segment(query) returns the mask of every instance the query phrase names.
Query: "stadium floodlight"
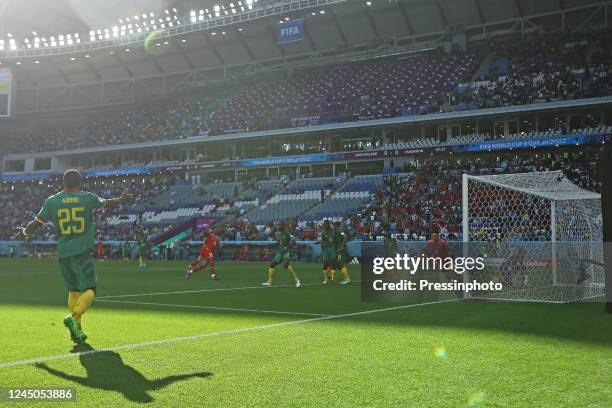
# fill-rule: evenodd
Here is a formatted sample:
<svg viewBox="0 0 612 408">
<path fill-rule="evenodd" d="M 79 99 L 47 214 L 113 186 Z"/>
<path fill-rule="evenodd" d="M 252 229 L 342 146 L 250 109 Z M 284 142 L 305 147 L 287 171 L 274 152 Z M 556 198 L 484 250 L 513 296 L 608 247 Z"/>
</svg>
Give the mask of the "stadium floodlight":
<svg viewBox="0 0 612 408">
<path fill-rule="evenodd" d="M 480 271 L 471 271 L 463 277 L 467 281 L 500 280 L 504 285 L 504 290 L 470 294 L 473 298 L 561 303 L 572 302 L 603 296 L 605 292 L 603 260 L 603 221 L 600 195 L 583 189 L 566 179 L 561 171 L 550 171 L 512 174 L 501 174 L 481 176 L 463 175 L 462 199 L 464 248 L 472 256 L 485 256 L 486 268 Z"/>
</svg>

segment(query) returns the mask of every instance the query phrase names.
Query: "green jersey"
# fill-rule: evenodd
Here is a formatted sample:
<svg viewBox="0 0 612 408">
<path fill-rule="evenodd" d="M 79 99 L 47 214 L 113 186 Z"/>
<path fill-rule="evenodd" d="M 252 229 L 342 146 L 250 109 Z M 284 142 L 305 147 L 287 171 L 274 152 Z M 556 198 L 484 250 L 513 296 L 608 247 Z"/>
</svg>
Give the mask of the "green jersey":
<svg viewBox="0 0 612 408">
<path fill-rule="evenodd" d="M 335 231 L 329 230 L 331 231 L 323 231 L 321 235 L 322 247 L 322 252 L 331 253 L 335 253 L 337 246 L 337 239 Z"/>
<path fill-rule="evenodd" d="M 341 230 L 336 230 L 335 232 L 334 239 L 336 246 L 336 251 L 339 253 L 346 253 L 347 249 L 346 244 L 347 236 L 346 232 L 345 232 Z"/>
<path fill-rule="evenodd" d="M 122 253 L 124 257 L 126 257 L 130 255 L 131 251 L 131 246 L 130 242 L 126 241 L 124 241 L 122 247 Z"/>
<path fill-rule="evenodd" d="M 64 190 L 47 198 L 43 206 L 37 215 L 36 220 L 41 223 L 51 222 L 55 228 L 57 244 L 57 253 L 59 258 L 66 258 L 81 254 L 86 251 L 94 248 L 94 234 L 93 211 L 105 207 L 106 201 L 93 193 L 80 191 Z"/>
<path fill-rule="evenodd" d="M 278 238 L 279 248 L 280 252 L 286 252 L 290 250 L 290 249 L 293 245 L 293 237 L 289 232 L 285 231 L 286 232 L 281 232 Z"/>
<path fill-rule="evenodd" d="M 385 237 L 383 240 L 383 244 L 384 256 L 387 257 L 391 257 L 395 256 L 398 252 L 398 248 L 396 239 L 389 237 Z"/>
<path fill-rule="evenodd" d="M 146 256 L 148 253 L 149 248 L 148 247 L 148 243 L 146 237 L 143 235 L 139 235 L 136 239 L 138 248 L 139 256 Z"/>
</svg>

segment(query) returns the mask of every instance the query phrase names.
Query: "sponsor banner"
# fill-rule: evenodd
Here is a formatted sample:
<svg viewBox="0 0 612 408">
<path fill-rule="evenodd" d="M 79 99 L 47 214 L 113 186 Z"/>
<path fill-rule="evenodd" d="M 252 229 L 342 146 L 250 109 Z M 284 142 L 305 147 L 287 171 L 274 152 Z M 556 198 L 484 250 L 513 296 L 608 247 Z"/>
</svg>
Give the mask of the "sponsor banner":
<svg viewBox="0 0 612 408">
<path fill-rule="evenodd" d="M 292 126 L 296 127 L 313 126 L 319 125 L 321 120 L 321 116 L 319 115 L 309 115 L 311 116 L 292 117 L 291 120 Z"/>
<path fill-rule="evenodd" d="M 125 175 L 132 175 L 150 173 L 157 170 L 158 171 L 164 168 L 146 167 L 132 167 L 134 168 L 117 169 L 93 171 L 87 171 L 82 174 L 86 177 L 105 177 Z"/>
<path fill-rule="evenodd" d="M 304 39 L 304 18 L 298 19 L 282 22 L 277 25 L 277 43 L 282 44 L 302 40 Z"/>
<path fill-rule="evenodd" d="M 51 172 L 43 172 L 45 173 L 41 173 L 7 174 L 2 174 L 1 179 L 4 181 L 27 181 L 48 180 L 55 174 Z"/>
<path fill-rule="evenodd" d="M 605 135 L 572 135 L 570 136 L 563 136 L 515 140 L 497 140 L 468 144 L 463 146 L 463 151 L 468 152 L 475 152 L 493 150 L 501 150 L 518 149 L 538 147 L 563 146 L 600 142 L 610 138 Z"/>
<path fill-rule="evenodd" d="M 322 162 L 336 160 L 343 158 L 345 156 L 339 153 L 337 154 L 324 153 L 320 154 L 297 156 L 293 156 L 277 157 L 257 159 L 243 160 L 240 163 L 239 167 L 273 166 L 282 165 L 305 164 L 309 163 Z"/>
</svg>

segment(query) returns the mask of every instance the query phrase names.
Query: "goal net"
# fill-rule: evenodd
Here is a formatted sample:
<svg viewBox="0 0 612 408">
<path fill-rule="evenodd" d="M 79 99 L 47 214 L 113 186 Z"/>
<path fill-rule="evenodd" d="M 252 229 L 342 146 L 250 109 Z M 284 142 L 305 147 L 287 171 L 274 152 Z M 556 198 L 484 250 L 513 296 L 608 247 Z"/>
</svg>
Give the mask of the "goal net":
<svg viewBox="0 0 612 408">
<path fill-rule="evenodd" d="M 600 195 L 583 189 L 566 179 L 561 171 L 475 176 L 464 174 L 462 198 L 464 253 L 472 257 L 485 257 L 485 269 L 464 274 L 464 281 L 501 282 L 504 289 L 498 291 L 472 292 L 467 296 L 474 298 L 562 303 L 579 301 L 604 296 L 605 292 L 604 284 L 602 218 Z"/>
</svg>

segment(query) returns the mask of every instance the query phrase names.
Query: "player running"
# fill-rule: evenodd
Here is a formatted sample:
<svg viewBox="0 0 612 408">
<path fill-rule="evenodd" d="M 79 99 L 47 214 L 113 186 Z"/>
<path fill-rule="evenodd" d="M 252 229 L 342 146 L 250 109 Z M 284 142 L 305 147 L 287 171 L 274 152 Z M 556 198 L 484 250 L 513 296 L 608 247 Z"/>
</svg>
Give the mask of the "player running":
<svg viewBox="0 0 612 408">
<path fill-rule="evenodd" d="M 63 322 L 70 332 L 71 340 L 78 345 L 86 341 L 87 335 L 83 332 L 81 324 L 81 317 L 92 304 L 97 286 L 95 270 L 95 263 L 92 254 L 94 247 L 94 233 L 93 212 L 104 207 L 113 207 L 132 200 L 134 196 L 124 191 L 119 198 L 103 199 L 93 193 L 81 191 L 81 174 L 76 170 L 68 170 L 63 175 L 64 186 L 63 190 L 47 198 L 39 213 L 26 226 L 18 228 L 19 233 L 25 240 L 29 239 L 36 229 L 47 222 L 51 222 L 55 228 L 58 258 L 65 286 L 68 291 L 68 308 L 70 312 Z"/>
<path fill-rule="evenodd" d="M 281 222 L 278 227 L 277 236 L 278 244 L 278 248 L 268 268 L 268 278 L 266 282 L 261 283 L 262 286 L 270 287 L 272 284 L 275 267 L 280 264 L 290 273 L 294 280 L 296 288 L 301 287 L 301 282 L 290 263 L 291 248 L 295 245 L 294 237 L 287 230 L 286 223 Z"/>
<path fill-rule="evenodd" d="M 210 265 L 210 277 L 214 280 L 219 280 L 219 278 L 215 271 L 214 256 L 214 252 L 220 245 L 220 238 L 209 229 L 206 229 L 204 233 L 204 242 L 196 259 L 196 260 L 187 267 L 186 278 L 188 281 L 193 273 L 205 270 Z"/>
<path fill-rule="evenodd" d="M 337 251 L 336 234 L 332 229 L 329 220 L 325 220 L 323 224 L 323 230 L 320 237 L 321 251 L 321 260 L 323 264 L 323 272 L 324 278 L 323 285 L 329 282 L 333 283 L 335 278 L 335 273 L 337 258 Z"/>
<path fill-rule="evenodd" d="M 337 221 L 335 224 L 335 235 L 337 258 L 336 267 L 340 270 L 342 277 L 341 285 L 345 285 L 351 283 L 351 280 L 348 271 L 348 265 L 350 261 L 350 257 L 348 253 L 347 246 L 347 242 L 349 239 L 348 232 L 343 229 L 341 222 Z"/>
</svg>

